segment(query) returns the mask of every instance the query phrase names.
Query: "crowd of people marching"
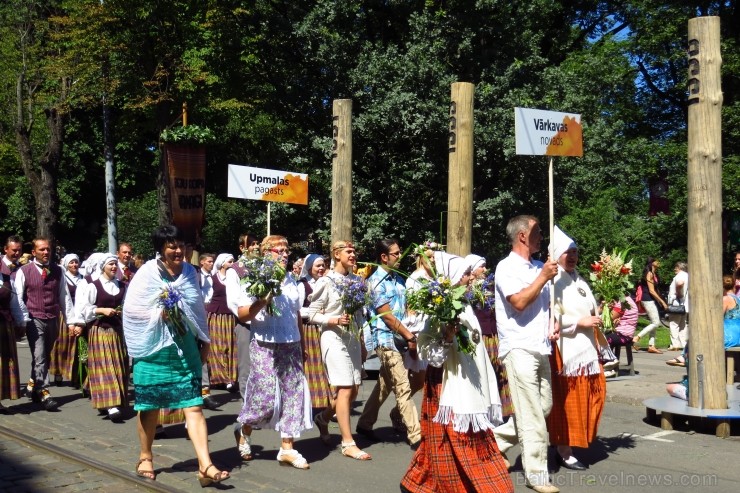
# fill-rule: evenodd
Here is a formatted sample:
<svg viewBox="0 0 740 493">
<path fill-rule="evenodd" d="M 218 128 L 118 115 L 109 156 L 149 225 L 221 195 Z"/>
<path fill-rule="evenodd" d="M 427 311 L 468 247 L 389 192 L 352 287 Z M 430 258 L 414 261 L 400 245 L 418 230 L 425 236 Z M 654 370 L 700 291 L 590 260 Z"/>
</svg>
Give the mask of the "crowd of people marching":
<svg viewBox="0 0 740 493">
<path fill-rule="evenodd" d="M 291 271 L 267 292 L 257 292 L 245 283 L 250 259 L 263 258 L 287 271 L 290 254 L 288 239 L 274 234 L 260 241 L 249 235 L 239 237 L 239 255 L 202 253 L 194 266 L 180 231 L 174 226 L 159 227 L 152 236 L 156 259 L 134 262 L 131 244 L 120 243 L 116 254 L 94 253 L 83 260 L 73 252 L 52 263 L 52 245 L 46 238 L 37 238 L 24 259 L 22 238 L 7 237 L 0 269 L 0 399 L 13 401 L 25 395 L 49 412 L 60 407 L 50 392 L 50 383 L 71 382 L 83 390 L 99 413 L 117 422 L 128 405 L 132 384 L 140 449 L 135 474 L 155 480 L 152 446 L 158 425 L 184 421 L 199 463 L 198 479 L 202 487 L 228 479 L 231 474 L 214 466 L 209 456 L 207 423 L 201 409 L 218 407 L 210 392 L 212 385 L 241 393 L 243 404 L 233 428 L 237 452 L 243 461 L 252 460 L 251 435 L 256 428 L 280 433 L 279 463 L 305 470 L 311 466 L 295 446 L 302 432 L 316 425 L 322 443 L 332 447 L 329 420 L 338 422 L 342 456 L 365 462 L 373 458 L 358 446 L 354 436 L 377 441 L 373 428 L 383 403 L 392 392 L 396 400 L 389 416 L 395 430 L 405 435 L 414 455 L 399 487 L 405 492 L 513 491 L 506 451 L 519 442 L 527 485 L 538 492 L 558 492 L 547 474 L 548 445 L 554 445 L 560 466 L 578 471 L 588 467 L 574 456 L 574 448 L 586 448 L 595 438 L 605 400 L 605 373 L 614 358 L 602 333 L 601 307 L 587 282 L 577 273 L 578 246 L 556 226 L 546 263 L 533 258 L 541 251 L 542 232 L 535 216 L 516 216 L 505 228 L 512 250 L 489 275 L 484 258 L 473 254 L 461 258 L 428 241 L 414 246 L 415 270 L 407 276 L 398 271 L 403 249 L 396 238 L 377 241 L 373 262 L 359 269 L 356 248 L 348 239 L 333 242 L 328 257 L 316 252 L 294 260 Z M 452 320 L 439 320 L 415 304 L 416 294 L 442 280 L 445 293 L 468 293 Z M 375 351 L 380 363 L 379 377 L 353 430 L 349 414 L 362 380 L 368 350 Z M 616 344 L 623 345 L 650 333 L 650 349 L 654 348 L 651 325 L 638 334 L 620 332 L 620 318 L 637 320 L 637 306 L 630 296 L 626 314 L 615 309 Z M 30 379 L 20 382 L 16 341 L 25 336 L 33 358 Z M 370 292 L 365 302 L 348 308 L 341 287 L 361 280 Z M 656 274 L 651 265 L 643 303 L 663 301 L 652 286 Z M 470 296 L 474 284 L 488 290 L 488 297 Z M 411 398 L 423 389 L 421 414 Z M 685 347 L 685 332 L 675 341 Z M 0 413 L 14 413 L 0 403 Z M 678 288 L 688 290 L 684 276 Z"/>
</svg>

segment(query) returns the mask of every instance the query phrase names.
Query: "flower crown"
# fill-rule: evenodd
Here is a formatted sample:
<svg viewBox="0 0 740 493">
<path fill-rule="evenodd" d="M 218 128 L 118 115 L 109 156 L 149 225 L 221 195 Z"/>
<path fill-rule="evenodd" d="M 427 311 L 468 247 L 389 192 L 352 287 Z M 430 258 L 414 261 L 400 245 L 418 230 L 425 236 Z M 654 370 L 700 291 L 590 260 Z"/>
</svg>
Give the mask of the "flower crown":
<svg viewBox="0 0 740 493">
<path fill-rule="evenodd" d="M 432 241 L 424 241 L 423 243 L 417 244 L 414 250 L 414 255 L 424 255 L 427 250 L 438 251 L 444 251 L 445 245 Z"/>
</svg>

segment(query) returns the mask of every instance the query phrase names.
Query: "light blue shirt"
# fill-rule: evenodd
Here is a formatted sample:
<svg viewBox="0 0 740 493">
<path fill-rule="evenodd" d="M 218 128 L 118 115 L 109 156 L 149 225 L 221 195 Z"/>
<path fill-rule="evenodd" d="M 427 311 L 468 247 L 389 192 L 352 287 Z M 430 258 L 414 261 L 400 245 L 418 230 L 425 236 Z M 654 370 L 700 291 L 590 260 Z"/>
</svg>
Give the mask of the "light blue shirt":
<svg viewBox="0 0 740 493">
<path fill-rule="evenodd" d="M 380 347 L 384 347 L 392 350 L 396 350 L 393 338 L 393 332 L 389 329 L 376 309 L 386 304 L 390 306 L 392 314 L 399 320 L 403 320 L 406 311 L 405 300 L 405 284 L 398 274 L 391 271 L 387 271 L 380 267 L 372 274 L 368 280 L 370 287 L 373 291 L 374 295 L 374 303 L 372 317 L 370 321 L 370 325 L 375 348 Z"/>
</svg>

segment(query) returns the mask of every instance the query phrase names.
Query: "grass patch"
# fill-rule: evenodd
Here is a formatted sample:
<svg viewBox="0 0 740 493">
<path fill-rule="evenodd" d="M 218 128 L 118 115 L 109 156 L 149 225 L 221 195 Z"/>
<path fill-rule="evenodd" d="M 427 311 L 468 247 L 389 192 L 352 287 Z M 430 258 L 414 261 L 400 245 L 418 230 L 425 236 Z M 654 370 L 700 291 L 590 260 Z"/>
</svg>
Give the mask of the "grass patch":
<svg viewBox="0 0 740 493">
<path fill-rule="evenodd" d="M 667 349 L 670 345 L 670 333 L 667 320 L 663 320 L 665 325 L 661 324 L 656 330 L 655 337 L 655 346 L 659 349 Z M 637 329 L 635 333 L 636 335 L 645 327 L 650 323 L 647 317 L 641 315 L 638 319 Z M 647 335 L 640 339 L 640 342 L 636 345 L 642 348 L 647 348 L 649 344 L 649 336 Z"/>
</svg>

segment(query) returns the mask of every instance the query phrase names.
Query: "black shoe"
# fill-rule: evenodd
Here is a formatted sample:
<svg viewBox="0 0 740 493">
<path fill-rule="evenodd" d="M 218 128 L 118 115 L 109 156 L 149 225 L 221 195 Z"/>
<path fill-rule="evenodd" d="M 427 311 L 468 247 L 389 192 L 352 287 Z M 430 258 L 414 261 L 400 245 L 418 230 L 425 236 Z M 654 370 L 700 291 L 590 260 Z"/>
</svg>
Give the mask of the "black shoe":
<svg viewBox="0 0 740 493">
<path fill-rule="evenodd" d="M 573 463 L 569 464 L 564 460 L 560 454 L 556 452 L 557 459 L 560 466 L 569 469 L 579 471 L 587 470 L 589 468 L 578 460 Z"/>
<path fill-rule="evenodd" d="M 411 450 L 414 451 L 418 450 L 418 447 L 419 449 L 421 443 L 421 439 L 419 439 L 419 440 L 411 444 L 410 445 Z"/>
<path fill-rule="evenodd" d="M 47 393 L 47 395 L 41 401 L 41 403 L 45 410 L 50 411 L 55 411 L 59 407 L 59 403 L 56 401 Z"/>
<path fill-rule="evenodd" d="M 356 433 L 372 441 L 378 441 L 378 440 L 373 429 L 367 429 L 363 428 L 358 425 L 356 428 Z"/>
<path fill-rule="evenodd" d="M 107 412 L 108 419 L 111 421 L 116 422 L 120 422 L 122 418 L 122 414 L 120 410 L 119 409 L 114 407 L 115 408 L 110 408 Z"/>
<path fill-rule="evenodd" d="M 218 404 L 210 395 L 207 395 L 203 396 L 203 407 L 210 410 L 214 410 L 218 408 Z"/>
</svg>

